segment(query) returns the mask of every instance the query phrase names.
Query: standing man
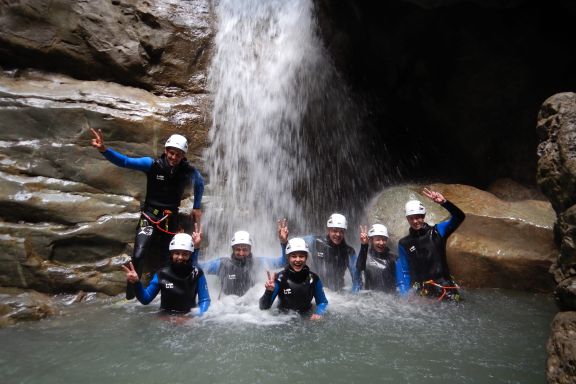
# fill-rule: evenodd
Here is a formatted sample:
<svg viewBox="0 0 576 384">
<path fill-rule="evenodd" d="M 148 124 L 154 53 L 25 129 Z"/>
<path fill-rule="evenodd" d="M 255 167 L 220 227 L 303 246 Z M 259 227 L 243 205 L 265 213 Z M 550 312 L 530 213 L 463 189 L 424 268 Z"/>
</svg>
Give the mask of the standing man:
<svg viewBox="0 0 576 384">
<path fill-rule="evenodd" d="M 446 199 L 441 193 L 424 188 L 423 194 L 446 209 L 451 215 L 449 219 L 433 226 L 429 225 L 424 221 L 426 210 L 420 201 L 416 200 L 407 201 L 405 208 L 406 218 L 410 226 L 408 235 L 400 240 L 398 249 L 399 253 L 397 268 L 401 268 L 400 293 L 407 293 L 412 286 L 419 295 L 437 297 L 439 301 L 445 299 L 458 301 L 460 297 L 457 285 L 453 281 L 448 267 L 446 255 L 446 240 L 459 226 L 465 220 L 465 214 L 457 207 Z"/>
<path fill-rule="evenodd" d="M 311 269 L 315 271 L 320 277 L 326 287 L 334 291 L 341 291 L 344 287 L 344 277 L 346 269 L 349 270 L 352 281 L 352 292 L 357 293 L 361 287 L 361 277 L 356 267 L 357 257 L 353 248 L 346 243 L 345 238 L 345 233 L 347 229 L 347 221 L 344 215 L 335 213 L 329 217 L 327 224 L 327 236 L 308 236 L 304 238 L 310 249 L 311 261 Z M 285 228 L 283 231 L 279 226 L 279 238 L 282 245 L 286 245 L 288 233 L 286 221 L 284 222 Z"/>
<path fill-rule="evenodd" d="M 147 175 L 147 184 L 145 201 L 141 203 L 141 216 L 137 227 L 132 262 L 139 278 L 141 276 L 145 258 L 153 242 L 158 242 L 160 249 L 167 250 L 169 242 L 178 229 L 178 211 L 185 189 L 189 185 L 194 185 L 194 203 L 191 217 L 195 223 L 199 223 L 201 216 L 201 203 L 204 187 L 204 181 L 200 173 L 189 163 L 185 157 L 188 147 L 187 139 L 183 135 L 175 134 L 169 137 L 165 144 L 165 151 L 157 160 L 149 157 L 130 158 L 105 146 L 102 131 L 91 129 L 94 136 L 91 143 L 104 157 L 117 166 L 142 171 Z M 131 285 L 127 284 L 126 298 L 130 300 L 135 296 Z M 168 254 L 164 254 L 164 264 L 168 265 Z"/>
</svg>

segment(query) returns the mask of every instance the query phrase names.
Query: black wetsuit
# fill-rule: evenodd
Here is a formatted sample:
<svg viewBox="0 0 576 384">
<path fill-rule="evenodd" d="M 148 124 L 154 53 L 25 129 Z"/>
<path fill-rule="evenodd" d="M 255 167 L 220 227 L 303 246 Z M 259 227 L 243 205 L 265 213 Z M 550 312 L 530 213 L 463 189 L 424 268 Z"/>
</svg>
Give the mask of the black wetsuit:
<svg viewBox="0 0 576 384">
<path fill-rule="evenodd" d="M 387 292 L 395 292 L 396 288 L 396 255 L 393 255 L 387 247 L 383 253 L 378 252 L 367 244 L 362 243 L 356 266 L 359 271 L 364 271 L 365 281 L 364 288 L 370 290 L 375 290 Z"/>
</svg>

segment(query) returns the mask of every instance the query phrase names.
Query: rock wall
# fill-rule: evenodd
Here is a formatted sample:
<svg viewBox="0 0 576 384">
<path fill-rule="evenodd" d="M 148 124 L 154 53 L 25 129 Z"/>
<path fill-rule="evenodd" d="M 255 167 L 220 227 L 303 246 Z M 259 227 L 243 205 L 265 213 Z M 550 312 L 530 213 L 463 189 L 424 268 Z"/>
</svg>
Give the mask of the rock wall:
<svg viewBox="0 0 576 384">
<path fill-rule="evenodd" d="M 540 188 L 550 200 L 557 216 L 555 227 L 555 238 L 560 250 L 559 256 L 551 269 L 557 284 L 555 292 L 558 305 L 563 312 L 559 313 L 553 321 L 551 335 L 548 344 L 548 377 L 550 383 L 572 383 L 576 377 L 576 350 L 573 343 L 576 326 L 576 93 L 561 93 L 551 97 L 544 102 L 538 117 L 537 131 L 541 141 L 538 150 L 539 157 L 537 178 Z"/>
<path fill-rule="evenodd" d="M 0 286 L 26 288 L 48 293 L 87 291 L 96 291 L 112 295 L 124 291 L 125 279 L 119 265 L 129 257 L 145 181 L 143 174 L 113 166 L 90 146 L 91 128 L 103 130 L 108 146 L 132 156 L 155 156 L 162 152 L 164 140 L 175 131 L 186 135 L 191 141 L 188 158 L 202 170 L 201 155 L 206 142 L 210 103 L 206 88 L 206 80 L 212 40 L 212 15 L 209 1 L 54 1 L 30 0 L 4 2 L 0 4 L 0 126 L 0 248 Z M 192 205 L 187 200 L 184 211 Z"/>
</svg>

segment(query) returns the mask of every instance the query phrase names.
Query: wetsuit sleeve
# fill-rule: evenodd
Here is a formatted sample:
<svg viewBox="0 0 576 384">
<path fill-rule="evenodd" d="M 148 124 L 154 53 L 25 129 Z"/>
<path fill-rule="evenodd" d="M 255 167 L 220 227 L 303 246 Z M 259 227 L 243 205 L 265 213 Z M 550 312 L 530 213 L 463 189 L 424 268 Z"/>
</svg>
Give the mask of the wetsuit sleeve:
<svg viewBox="0 0 576 384">
<path fill-rule="evenodd" d="M 356 264 L 356 267 L 358 271 L 364 271 L 366 268 L 367 257 L 368 249 L 368 244 L 362 244 L 360 250 Z"/>
<path fill-rule="evenodd" d="M 203 273 L 198 280 L 198 301 L 199 311 L 198 315 L 200 316 L 206 312 L 209 308 L 211 301 L 209 294 L 207 282 Z"/>
<path fill-rule="evenodd" d="M 204 190 L 204 179 L 198 170 L 194 169 L 191 178 L 192 178 L 191 182 L 193 186 L 194 192 L 194 198 L 193 209 L 200 209 Z"/>
<path fill-rule="evenodd" d="M 351 276 L 352 282 L 352 293 L 356 293 L 359 292 L 362 287 L 361 275 L 359 270 L 356 268 L 357 262 L 357 256 L 354 252 L 354 254 L 350 255 L 348 268 Z"/>
<path fill-rule="evenodd" d="M 318 315 L 324 315 L 327 309 L 328 303 L 328 301 L 326 297 L 324 292 L 322 283 L 320 279 L 318 279 L 316 283 L 314 295 L 315 300 L 316 304 L 316 309 L 315 313 Z"/>
<path fill-rule="evenodd" d="M 210 260 L 206 262 L 200 263 L 199 266 L 206 274 L 215 275 L 217 274 L 220 267 L 221 262 L 221 258 L 217 258 L 217 259 Z"/>
<path fill-rule="evenodd" d="M 145 305 L 149 304 L 152 300 L 156 297 L 160 290 L 158 276 L 156 273 L 153 278 L 150 282 L 148 286 L 144 289 L 141 282 L 139 280 L 135 285 L 135 295 L 139 302 Z"/>
<path fill-rule="evenodd" d="M 264 310 L 269 309 L 272 305 L 278 293 L 279 289 L 279 282 L 277 281 L 276 280 L 275 285 L 273 292 L 268 291 L 270 290 L 265 290 L 264 295 L 260 298 L 259 302 L 259 306 L 261 310 Z"/>
<path fill-rule="evenodd" d="M 409 267 L 407 255 L 405 250 L 403 246 L 399 243 L 398 248 L 399 255 L 396 261 L 396 286 L 398 291 L 401 295 L 405 295 L 409 292 L 411 284 L 411 280 Z"/>
<path fill-rule="evenodd" d="M 102 153 L 105 158 L 117 166 L 141 171 L 145 172 L 149 171 L 153 163 L 153 159 L 149 157 L 130 158 L 124 155 L 109 148 Z"/>
<path fill-rule="evenodd" d="M 437 224 L 437 229 L 440 235 L 444 238 L 446 238 L 456 230 L 464 220 L 465 216 L 464 212 L 448 200 L 441 205 L 451 214 L 451 217 L 447 220 Z"/>
<path fill-rule="evenodd" d="M 192 252 L 191 260 L 191 264 L 196 266 L 197 264 L 198 266 L 199 254 L 199 249 L 195 249 L 193 253 Z"/>
</svg>

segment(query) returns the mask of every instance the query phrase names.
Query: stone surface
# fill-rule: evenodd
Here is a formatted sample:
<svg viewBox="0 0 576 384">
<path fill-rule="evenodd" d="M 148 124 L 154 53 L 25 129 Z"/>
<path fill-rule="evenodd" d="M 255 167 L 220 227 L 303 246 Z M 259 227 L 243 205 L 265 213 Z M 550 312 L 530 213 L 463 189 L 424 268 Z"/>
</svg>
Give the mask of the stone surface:
<svg viewBox="0 0 576 384">
<path fill-rule="evenodd" d="M 28 321 L 39 320 L 57 313 L 57 308 L 52 300 L 49 296 L 33 291 L 25 291 L 14 289 L 4 288 L 0 288 L 0 327 L 8 326 L 23 321 Z"/>
<path fill-rule="evenodd" d="M 576 312 L 571 311 L 567 312 L 561 312 L 556 315 L 551 326 L 551 334 L 547 346 L 548 357 L 547 362 L 547 378 L 549 384 L 573 384 L 576 380 L 576 344 L 574 341 L 576 338 Z"/>
<path fill-rule="evenodd" d="M 206 0 L 179 1 L 169 0 L 142 1 L 130 0 L 109 1 L 105 0 L 77 1 L 61 0 L 19 0 L 1 3 L 0 20 L 0 65 L 8 67 L 35 68 L 72 75 L 77 78 L 92 80 L 101 79 L 128 85 L 133 85 L 160 93 L 173 95 L 184 92 L 204 93 L 206 79 L 205 70 L 209 60 L 212 36 L 210 2 Z"/>
<path fill-rule="evenodd" d="M 456 232 L 450 236 L 447 246 L 447 254 L 451 272 L 459 284 L 466 288 L 484 287 L 517 289 L 550 292 L 555 285 L 548 270 L 558 254 L 553 239 L 554 212 L 548 202 L 533 200 L 526 200 L 515 202 L 504 201 L 487 192 L 468 186 L 458 185 L 432 184 L 429 187 L 442 193 L 465 212 L 466 219 Z M 403 211 L 405 202 L 413 198 L 421 200 L 427 208 L 426 221 L 430 224 L 435 224 L 447 218 L 447 212 L 418 193 L 423 186 L 412 186 L 392 187 L 384 190 L 376 200 L 370 211 L 369 223 L 380 222 L 388 226 L 392 241 L 396 243 L 400 238 L 407 234 L 408 228 Z"/>
</svg>

